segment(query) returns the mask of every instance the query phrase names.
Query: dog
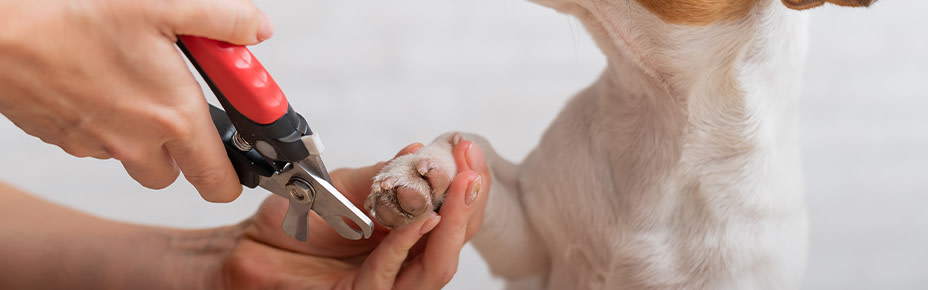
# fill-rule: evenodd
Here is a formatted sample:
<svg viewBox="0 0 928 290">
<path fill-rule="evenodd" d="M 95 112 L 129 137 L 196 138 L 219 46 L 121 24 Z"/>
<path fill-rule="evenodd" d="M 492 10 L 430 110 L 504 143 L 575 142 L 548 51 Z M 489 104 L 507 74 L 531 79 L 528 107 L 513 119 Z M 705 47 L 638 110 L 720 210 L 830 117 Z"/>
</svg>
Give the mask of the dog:
<svg viewBox="0 0 928 290">
<path fill-rule="evenodd" d="M 504 160 L 478 135 L 464 133 L 463 138 L 475 141 L 484 151 L 493 176 L 483 226 L 471 242 L 488 263 L 492 273 L 506 280 L 510 289 L 795 289 L 801 286 L 806 260 L 808 225 L 803 195 L 799 153 L 798 98 L 806 47 L 806 15 L 798 11 L 829 3 L 844 6 L 870 6 L 872 0 L 534 0 L 540 4 L 579 18 L 609 61 L 600 78 L 573 97 L 548 128 L 537 146 L 520 165 Z M 440 205 L 443 194 L 456 170 L 450 148 L 461 136 L 449 132 L 417 152 L 394 159 L 377 176 L 365 206 L 378 221 L 387 226 L 400 226 Z"/>
</svg>

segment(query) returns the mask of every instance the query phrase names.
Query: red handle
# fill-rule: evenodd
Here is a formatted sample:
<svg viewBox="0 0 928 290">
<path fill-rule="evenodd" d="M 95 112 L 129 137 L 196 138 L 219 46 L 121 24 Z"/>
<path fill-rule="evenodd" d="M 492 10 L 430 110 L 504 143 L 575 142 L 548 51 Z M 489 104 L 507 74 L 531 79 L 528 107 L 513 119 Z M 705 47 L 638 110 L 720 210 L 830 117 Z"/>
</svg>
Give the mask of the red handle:
<svg viewBox="0 0 928 290">
<path fill-rule="evenodd" d="M 245 46 L 235 45 L 206 38 L 191 36 L 178 36 L 200 67 L 233 107 L 248 119 L 260 124 L 270 124 L 282 117 L 287 112 L 289 105 L 285 96 L 276 83 L 261 64 Z"/>
</svg>

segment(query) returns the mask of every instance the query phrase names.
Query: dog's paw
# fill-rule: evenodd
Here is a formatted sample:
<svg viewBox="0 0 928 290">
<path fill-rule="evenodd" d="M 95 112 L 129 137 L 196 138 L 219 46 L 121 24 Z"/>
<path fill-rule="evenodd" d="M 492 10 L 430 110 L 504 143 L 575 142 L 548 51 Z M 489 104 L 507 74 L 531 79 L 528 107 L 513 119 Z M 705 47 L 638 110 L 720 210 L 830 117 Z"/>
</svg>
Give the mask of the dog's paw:
<svg viewBox="0 0 928 290">
<path fill-rule="evenodd" d="M 414 153 L 398 157 L 387 164 L 374 178 L 370 194 L 365 203 L 365 208 L 382 224 L 388 227 L 398 227 L 409 223 L 428 212 L 437 209 L 443 200 L 446 191 L 456 171 L 456 167 L 451 151 L 452 143 L 460 138 L 453 136 L 449 138 L 440 138 L 431 144 Z"/>
</svg>

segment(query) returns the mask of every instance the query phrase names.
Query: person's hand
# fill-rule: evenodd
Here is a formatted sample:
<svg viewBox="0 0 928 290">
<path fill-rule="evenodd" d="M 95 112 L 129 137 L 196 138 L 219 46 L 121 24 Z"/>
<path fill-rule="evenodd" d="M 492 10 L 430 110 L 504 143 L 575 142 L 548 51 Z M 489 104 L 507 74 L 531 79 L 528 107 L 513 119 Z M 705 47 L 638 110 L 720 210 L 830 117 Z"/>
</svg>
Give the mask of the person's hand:
<svg viewBox="0 0 928 290">
<path fill-rule="evenodd" d="M 108 0 L 44 0 L 28 1 L 0 0 L 0 98 L 0 112 L 27 133 L 59 147 L 77 157 L 114 158 L 120 160 L 131 177 L 148 188 L 163 188 L 174 182 L 180 170 L 207 201 L 222 202 L 232 201 L 241 193 L 241 187 L 209 116 L 207 104 L 198 85 L 174 45 L 177 35 L 195 35 L 238 44 L 254 44 L 270 37 L 273 29 L 270 20 L 249 0 L 199 0 L 177 1 L 150 0 L 130 1 Z"/>
<path fill-rule="evenodd" d="M 0 182 L 0 258 L 0 289 L 308 289 L 437 289 L 446 284 L 455 273 L 461 248 L 477 231 L 481 225 L 489 193 L 490 177 L 481 149 L 470 141 L 462 141 L 452 149 L 459 171 L 450 185 L 438 216 L 428 215 L 404 227 L 390 230 L 378 226 L 370 239 L 354 241 L 343 239 L 315 214 L 310 214 L 308 242 L 299 242 L 285 235 L 280 227 L 287 208 L 287 200 L 273 195 L 266 199 L 256 215 L 239 225 L 199 230 L 186 230 L 128 224 L 99 218 L 56 205 Z M 340 169 L 331 173 L 335 186 L 358 206 L 370 192 L 371 179 L 385 163 L 358 169 Z M 422 146 L 417 144 L 405 148 L 401 154 L 414 152 Z"/>
<path fill-rule="evenodd" d="M 403 227 L 389 230 L 378 224 L 370 239 L 354 241 L 343 239 L 318 216 L 311 214 L 309 225 L 310 234 L 307 242 L 299 242 L 285 235 L 279 227 L 287 208 L 287 200 L 272 195 L 264 202 L 256 215 L 242 224 L 241 238 L 224 262 L 220 276 L 216 281 L 226 288 L 257 289 L 277 288 L 348 289 L 438 289 L 448 283 L 457 269 L 459 253 L 465 242 L 475 234 L 481 225 L 490 185 L 490 175 L 479 147 L 469 141 L 462 141 L 453 148 L 459 171 L 448 190 L 447 195 L 438 215 L 431 214 Z M 339 169 L 331 173 L 335 186 L 359 207 L 370 191 L 371 180 L 385 163 L 357 169 Z M 405 148 L 399 155 L 415 152 L 422 144 L 414 144 Z M 465 200 L 468 195 L 477 197 L 468 205 Z"/>
</svg>

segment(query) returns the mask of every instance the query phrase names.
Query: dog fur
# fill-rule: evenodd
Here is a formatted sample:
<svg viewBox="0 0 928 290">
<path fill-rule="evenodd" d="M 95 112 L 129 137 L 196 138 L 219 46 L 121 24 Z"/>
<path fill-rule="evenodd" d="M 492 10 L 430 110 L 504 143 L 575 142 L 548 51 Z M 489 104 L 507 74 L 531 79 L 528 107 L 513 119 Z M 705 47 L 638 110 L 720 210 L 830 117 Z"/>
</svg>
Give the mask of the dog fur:
<svg viewBox="0 0 928 290">
<path fill-rule="evenodd" d="M 475 140 L 485 152 L 493 177 L 484 223 L 473 242 L 494 274 L 507 280 L 511 289 L 799 289 L 805 268 L 808 228 L 799 159 L 798 96 L 806 44 L 806 16 L 796 10 L 822 5 L 825 0 L 672 0 L 536 0 L 541 4 L 579 18 L 607 57 L 609 63 L 599 79 L 572 98 L 544 134 L 537 148 L 519 165 L 500 158 L 485 139 L 468 133 L 464 139 Z M 387 225 L 404 224 L 437 204 L 455 166 L 450 151 L 453 139 L 449 133 L 417 153 L 393 161 L 377 176 L 367 207 L 378 220 Z M 829 0 L 844 6 L 869 6 L 870 0 Z"/>
</svg>

